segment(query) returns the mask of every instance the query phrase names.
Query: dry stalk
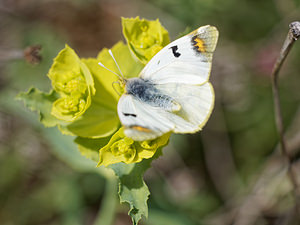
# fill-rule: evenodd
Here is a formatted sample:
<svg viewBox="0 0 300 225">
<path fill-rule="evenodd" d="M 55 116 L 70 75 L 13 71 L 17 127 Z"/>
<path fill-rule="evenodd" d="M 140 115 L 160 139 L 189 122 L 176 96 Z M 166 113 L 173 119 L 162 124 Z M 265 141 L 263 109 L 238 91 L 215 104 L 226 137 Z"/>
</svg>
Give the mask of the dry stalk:
<svg viewBox="0 0 300 225">
<path fill-rule="evenodd" d="M 287 56 L 296 40 L 300 37 L 300 21 L 295 21 L 297 22 L 292 22 L 289 26 L 290 28 L 288 34 L 282 47 L 279 55 L 275 64 L 274 65 L 271 78 L 272 78 L 272 83 L 273 95 L 275 115 L 276 125 L 278 133 L 282 156 L 283 155 L 287 161 L 288 165 L 288 174 L 293 187 L 296 203 L 296 207 L 299 214 L 300 214 L 300 199 L 299 186 L 297 180 L 297 176 L 293 169 L 292 164 L 292 157 L 287 149 L 284 134 L 284 129 L 282 116 L 279 95 L 278 84 L 278 80 L 279 72 Z"/>
</svg>

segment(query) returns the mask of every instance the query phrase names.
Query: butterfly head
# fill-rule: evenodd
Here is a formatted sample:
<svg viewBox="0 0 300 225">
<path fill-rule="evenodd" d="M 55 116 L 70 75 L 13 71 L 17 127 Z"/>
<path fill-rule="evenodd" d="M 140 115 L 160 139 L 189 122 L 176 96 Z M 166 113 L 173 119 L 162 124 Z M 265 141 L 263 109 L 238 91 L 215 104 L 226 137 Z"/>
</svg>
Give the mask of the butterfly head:
<svg viewBox="0 0 300 225">
<path fill-rule="evenodd" d="M 98 64 L 102 67 L 109 71 L 115 75 L 119 78 L 118 81 L 113 82 L 112 85 L 115 91 L 120 95 L 120 94 L 114 86 L 114 84 L 120 84 L 118 85 L 122 88 L 120 89 L 125 89 L 127 81 L 124 76 L 111 50 L 110 48 L 108 51 L 114 61 L 116 66 L 118 69 L 120 73 L 120 74 L 117 73 L 109 69 L 104 65 L 100 62 Z"/>
</svg>

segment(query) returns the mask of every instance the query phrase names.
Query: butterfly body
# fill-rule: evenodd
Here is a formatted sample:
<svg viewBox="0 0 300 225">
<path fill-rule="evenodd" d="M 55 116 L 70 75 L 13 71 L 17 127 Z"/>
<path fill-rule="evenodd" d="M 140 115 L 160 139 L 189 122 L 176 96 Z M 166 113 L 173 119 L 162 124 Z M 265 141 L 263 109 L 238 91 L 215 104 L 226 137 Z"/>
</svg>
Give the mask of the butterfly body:
<svg viewBox="0 0 300 225">
<path fill-rule="evenodd" d="M 138 78 L 132 78 L 125 81 L 125 92 L 118 101 L 118 115 L 123 126 L 125 135 L 137 141 L 153 139 L 171 131 L 177 133 L 193 133 L 199 131 L 206 123 L 211 113 L 214 103 L 214 92 L 209 80 L 213 52 L 216 46 L 218 35 L 217 29 L 212 26 L 208 25 L 199 28 L 191 33 L 176 40 L 167 45 L 153 57 L 143 69 Z"/>
<path fill-rule="evenodd" d="M 139 101 L 144 102 L 154 107 L 159 107 L 164 109 L 168 111 L 177 111 L 180 109 L 180 105 L 171 97 L 167 95 L 162 93 L 156 87 L 156 85 L 149 80 L 145 80 L 141 78 L 130 78 L 126 83 L 125 90 L 126 88 L 126 93 L 135 97 L 139 100 Z"/>
</svg>

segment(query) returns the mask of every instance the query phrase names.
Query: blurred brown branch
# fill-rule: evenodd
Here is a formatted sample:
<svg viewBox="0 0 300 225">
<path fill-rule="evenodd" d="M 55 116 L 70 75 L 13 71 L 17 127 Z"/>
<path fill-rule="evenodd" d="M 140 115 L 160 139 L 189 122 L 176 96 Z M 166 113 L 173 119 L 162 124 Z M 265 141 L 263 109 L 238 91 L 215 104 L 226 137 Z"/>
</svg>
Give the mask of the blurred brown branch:
<svg viewBox="0 0 300 225">
<path fill-rule="evenodd" d="M 41 62 L 42 58 L 41 54 L 40 53 L 42 47 L 39 45 L 34 45 L 26 47 L 23 51 L 23 49 L 0 49 L 0 64 L 8 61 L 20 59 L 25 59 L 26 61 L 27 62 L 33 65 L 39 64 Z"/>
<path fill-rule="evenodd" d="M 272 75 L 272 84 L 274 104 L 277 130 L 279 135 L 279 140 L 281 148 L 281 152 L 286 159 L 288 163 L 289 168 L 288 169 L 288 174 L 293 185 L 296 202 L 296 206 L 300 215 L 299 200 L 299 195 L 300 197 L 299 188 L 299 184 L 298 186 L 296 175 L 293 170 L 292 164 L 292 160 L 291 156 L 288 151 L 286 146 L 286 142 L 284 136 L 284 130 L 282 116 L 279 96 L 278 83 L 278 78 L 279 72 L 284 62 L 294 43 L 300 36 L 300 22 L 297 21 L 290 24 L 290 28 L 288 34 L 280 52 L 279 56 L 273 68 Z"/>
</svg>

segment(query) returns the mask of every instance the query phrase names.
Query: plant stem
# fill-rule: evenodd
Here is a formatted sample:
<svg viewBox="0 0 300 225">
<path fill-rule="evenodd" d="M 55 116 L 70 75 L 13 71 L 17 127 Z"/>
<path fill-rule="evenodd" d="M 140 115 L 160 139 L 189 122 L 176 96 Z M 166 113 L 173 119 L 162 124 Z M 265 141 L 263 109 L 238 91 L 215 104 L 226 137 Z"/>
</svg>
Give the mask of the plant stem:
<svg viewBox="0 0 300 225">
<path fill-rule="evenodd" d="M 290 28 L 287 36 L 281 50 L 276 62 L 273 68 L 272 75 L 272 84 L 274 104 L 276 125 L 279 137 L 280 145 L 282 154 L 286 159 L 288 163 L 288 174 L 291 182 L 293 186 L 294 193 L 296 201 L 296 207 L 300 214 L 299 202 L 300 204 L 300 199 L 299 186 L 297 182 L 297 177 L 293 170 L 292 165 L 292 158 L 287 149 L 285 140 L 284 135 L 284 131 L 283 122 L 280 103 L 278 85 L 278 78 L 279 72 L 284 62 L 294 43 L 300 36 L 300 22 L 296 21 L 289 25 Z"/>
<path fill-rule="evenodd" d="M 107 176 L 106 182 L 105 195 L 101 205 L 100 209 L 96 218 L 93 224 L 94 225 L 112 225 L 114 222 L 115 217 L 116 213 L 117 201 L 117 191 L 118 185 L 117 178 L 116 178 L 113 173 L 111 176 Z"/>
</svg>

